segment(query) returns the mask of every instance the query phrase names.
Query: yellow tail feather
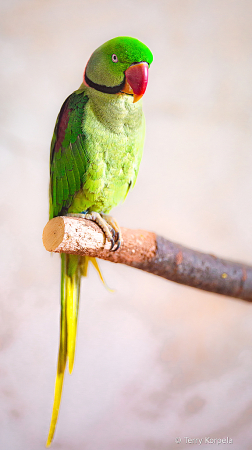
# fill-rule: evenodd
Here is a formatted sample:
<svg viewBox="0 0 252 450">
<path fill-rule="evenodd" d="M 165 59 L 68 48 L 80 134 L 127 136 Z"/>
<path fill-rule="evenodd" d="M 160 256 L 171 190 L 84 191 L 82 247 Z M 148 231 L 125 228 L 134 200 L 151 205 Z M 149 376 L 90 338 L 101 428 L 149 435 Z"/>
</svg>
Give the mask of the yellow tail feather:
<svg viewBox="0 0 252 450">
<path fill-rule="evenodd" d="M 71 277 L 67 277 L 67 354 L 69 362 L 69 373 L 71 374 L 73 369 L 75 353 L 76 342 L 77 328 L 78 308 L 79 304 L 79 291 L 80 277 L 79 268 L 77 268 L 76 273 Z"/>
<path fill-rule="evenodd" d="M 49 447 L 52 441 L 54 434 L 57 422 L 61 399 L 65 368 L 66 364 L 67 356 L 67 315 L 65 298 L 66 294 L 66 281 L 65 277 L 66 267 L 66 255 L 62 255 L 61 272 L 61 307 L 60 330 L 60 341 L 58 357 L 57 374 L 55 383 L 54 400 L 51 420 L 49 432 L 46 447 Z"/>
<path fill-rule="evenodd" d="M 96 259 L 97 258 L 92 257 L 88 257 L 88 258 L 95 268 L 96 269 L 101 280 L 106 289 L 110 292 L 114 292 L 114 289 L 109 288 L 109 287 L 106 283 L 101 272 L 100 268 Z"/>
<path fill-rule="evenodd" d="M 95 258 L 86 256 L 82 257 L 78 257 L 71 255 L 61 254 L 61 309 L 60 332 L 60 343 L 59 348 L 57 372 L 55 384 L 54 399 L 52 414 L 49 432 L 46 446 L 49 447 L 53 439 L 58 418 L 66 363 L 68 357 L 69 373 L 71 374 L 73 369 L 75 353 L 78 315 L 79 304 L 80 284 L 81 276 L 86 276 L 87 274 L 89 261 L 93 264 L 98 273 L 101 280 L 105 287 L 111 292 L 114 292 L 107 285 L 103 277 L 98 264 Z"/>
<path fill-rule="evenodd" d="M 62 390 L 64 377 L 64 372 L 59 374 L 57 370 L 57 372 L 55 384 L 55 391 L 54 398 L 53 409 L 50 426 L 46 447 L 50 447 L 54 435 L 58 417 L 59 410 L 61 399 Z"/>
</svg>

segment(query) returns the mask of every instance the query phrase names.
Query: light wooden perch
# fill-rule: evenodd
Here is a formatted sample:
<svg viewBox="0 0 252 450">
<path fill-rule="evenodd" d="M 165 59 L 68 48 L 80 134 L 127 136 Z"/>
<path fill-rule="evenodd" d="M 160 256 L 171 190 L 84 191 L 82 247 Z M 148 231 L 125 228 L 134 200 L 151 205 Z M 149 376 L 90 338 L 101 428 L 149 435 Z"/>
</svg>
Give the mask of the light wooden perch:
<svg viewBox="0 0 252 450">
<path fill-rule="evenodd" d="M 244 264 L 225 260 L 212 255 L 192 250 L 167 240 L 151 232 L 121 228 L 122 234 L 122 245 L 116 252 L 109 251 L 110 243 L 105 241 L 104 233 L 95 223 L 86 219 L 63 216 L 50 220 L 45 227 L 43 233 L 43 242 L 46 249 L 51 252 L 86 255 L 128 265 L 154 274 L 175 282 L 208 291 L 252 302 L 252 267 Z"/>
</svg>

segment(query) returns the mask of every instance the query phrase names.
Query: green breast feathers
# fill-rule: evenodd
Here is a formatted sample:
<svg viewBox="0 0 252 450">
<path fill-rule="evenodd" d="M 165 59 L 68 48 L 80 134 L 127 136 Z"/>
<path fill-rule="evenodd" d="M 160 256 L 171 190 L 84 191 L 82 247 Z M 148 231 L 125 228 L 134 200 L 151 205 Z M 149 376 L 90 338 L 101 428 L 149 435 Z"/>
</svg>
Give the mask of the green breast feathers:
<svg viewBox="0 0 252 450">
<path fill-rule="evenodd" d="M 108 213 L 112 208 L 125 199 L 130 187 L 134 186 L 138 171 L 143 149 L 145 129 L 145 124 L 141 101 L 134 103 L 131 95 L 110 95 L 82 85 L 82 87 L 67 98 L 62 107 L 57 120 L 51 146 L 50 218 L 67 213 L 79 213 L 87 210 Z"/>
</svg>

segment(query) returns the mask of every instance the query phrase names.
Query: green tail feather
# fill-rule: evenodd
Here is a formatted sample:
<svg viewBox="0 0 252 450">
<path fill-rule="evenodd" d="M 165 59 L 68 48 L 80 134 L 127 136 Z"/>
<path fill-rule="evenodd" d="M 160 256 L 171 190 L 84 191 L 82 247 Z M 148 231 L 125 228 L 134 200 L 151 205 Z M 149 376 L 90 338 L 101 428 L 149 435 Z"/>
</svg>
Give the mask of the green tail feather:
<svg viewBox="0 0 252 450">
<path fill-rule="evenodd" d="M 95 258 L 85 256 L 83 257 L 73 255 L 61 254 L 61 307 L 60 330 L 60 338 L 58 358 L 57 372 L 55 384 L 54 399 L 50 428 L 46 446 L 49 447 L 53 439 L 58 417 L 61 399 L 66 363 L 68 358 L 69 372 L 71 374 L 73 369 L 75 352 L 79 304 L 80 286 L 81 276 L 87 276 L 89 261 L 93 264 L 98 273 L 101 280 L 107 289 L 112 290 L 108 288 L 104 280 L 97 262 Z"/>
</svg>

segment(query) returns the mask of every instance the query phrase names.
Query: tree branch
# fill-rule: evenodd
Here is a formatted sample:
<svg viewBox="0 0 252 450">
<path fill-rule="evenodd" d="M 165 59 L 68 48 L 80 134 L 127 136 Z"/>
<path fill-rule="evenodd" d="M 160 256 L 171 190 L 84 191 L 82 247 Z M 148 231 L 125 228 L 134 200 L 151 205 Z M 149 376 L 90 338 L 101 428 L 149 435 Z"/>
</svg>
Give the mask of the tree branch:
<svg viewBox="0 0 252 450">
<path fill-rule="evenodd" d="M 218 258 L 213 255 L 202 253 L 172 242 L 151 232 L 121 228 L 122 234 L 122 246 L 115 252 L 109 251 L 110 243 L 105 241 L 104 232 L 93 222 L 85 219 L 63 216 L 50 220 L 45 227 L 43 233 L 43 242 L 46 249 L 51 252 L 86 255 L 128 265 L 154 274 L 175 282 L 211 292 L 242 299 L 248 301 L 252 301 L 252 267 L 247 265 Z"/>
</svg>

